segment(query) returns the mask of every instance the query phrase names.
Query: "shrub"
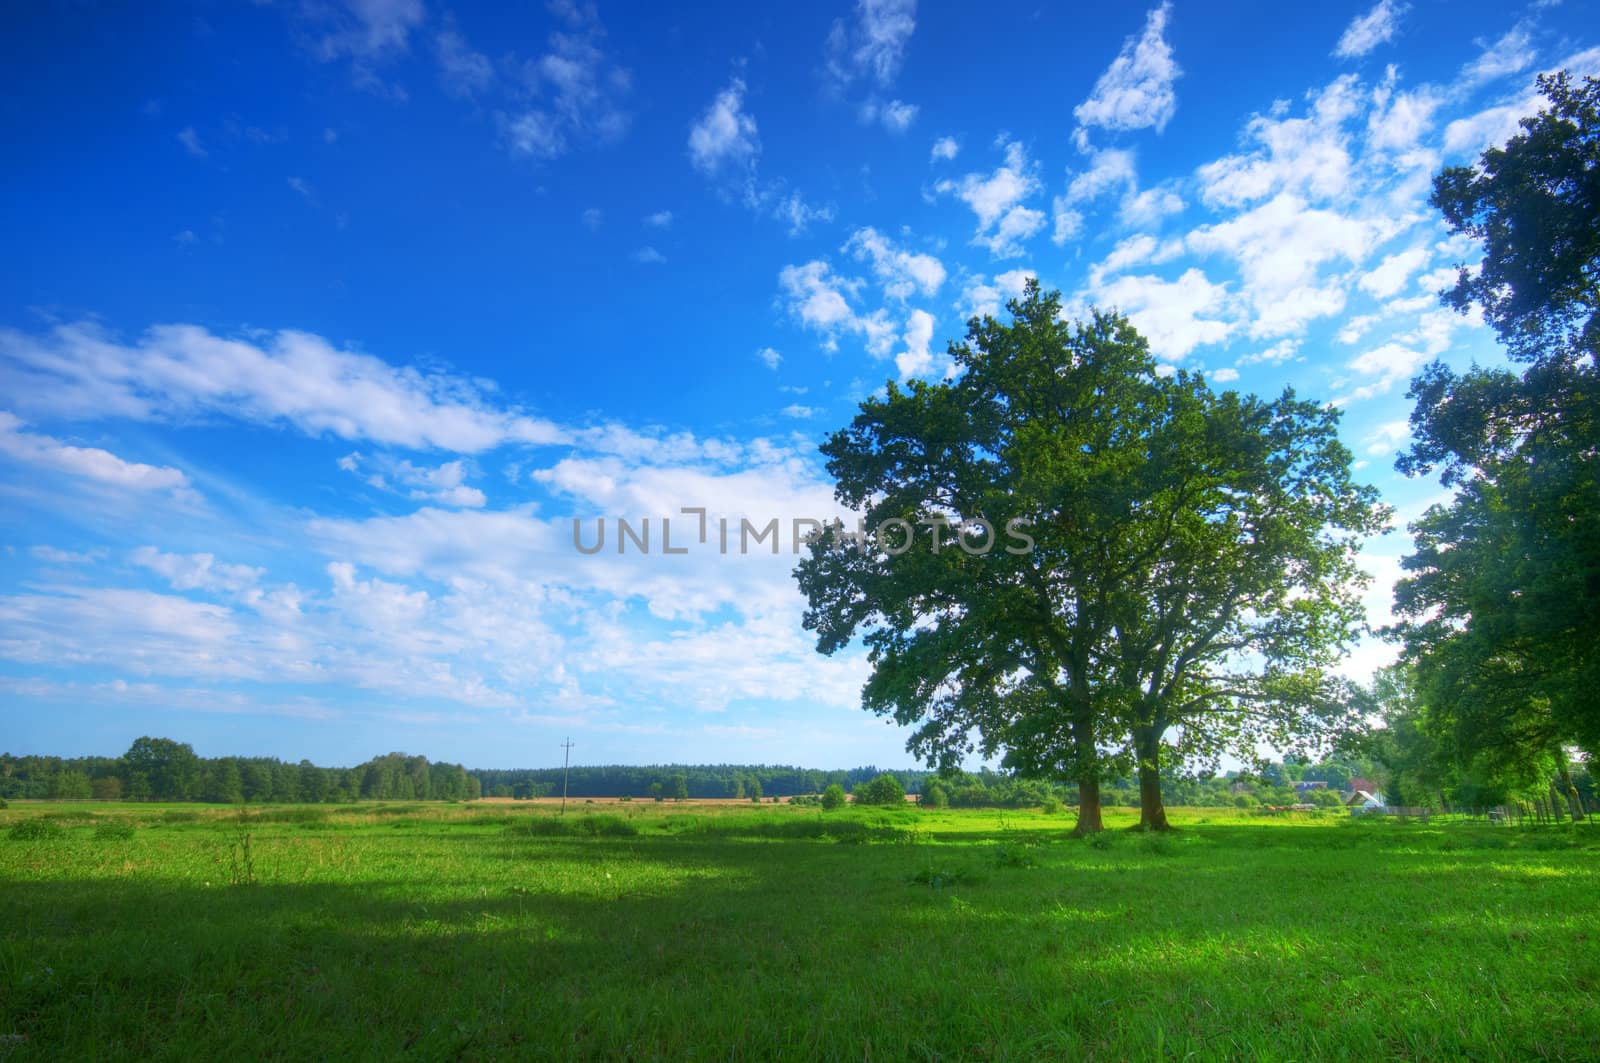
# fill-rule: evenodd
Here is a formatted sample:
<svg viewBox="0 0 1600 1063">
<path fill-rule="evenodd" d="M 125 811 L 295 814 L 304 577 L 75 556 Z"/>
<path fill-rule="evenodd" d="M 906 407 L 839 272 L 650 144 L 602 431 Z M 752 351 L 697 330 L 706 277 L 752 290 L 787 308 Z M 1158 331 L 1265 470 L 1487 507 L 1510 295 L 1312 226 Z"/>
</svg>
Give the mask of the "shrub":
<svg viewBox="0 0 1600 1063">
<path fill-rule="evenodd" d="M 947 788 L 937 780 L 931 780 L 924 786 L 919 803 L 931 808 L 946 808 L 950 803 L 950 796 Z"/>
<path fill-rule="evenodd" d="M 4 799 L 0 797 L 0 810 L 3 810 L 9 807 L 8 802 Z"/>
<path fill-rule="evenodd" d="M 24 819 L 13 824 L 8 833 L 11 839 L 17 841 L 31 841 L 54 840 L 64 837 L 66 831 L 59 824 L 42 819 Z"/>
<path fill-rule="evenodd" d="M 867 805 L 903 805 L 905 797 L 904 789 L 897 778 L 889 774 L 881 774 L 870 782 L 855 789 L 856 803 Z"/>
<path fill-rule="evenodd" d="M 135 833 L 135 825 L 127 820 L 111 820 L 99 824 L 95 829 L 94 838 L 103 841 L 108 840 L 121 841 L 131 839 Z"/>
<path fill-rule="evenodd" d="M 1040 807 L 1045 814 L 1052 815 L 1056 815 L 1060 814 L 1065 810 L 1065 806 L 1061 800 L 1053 795 L 1044 799 Z"/>
<path fill-rule="evenodd" d="M 821 806 L 826 810 L 832 810 L 842 807 L 846 802 L 846 795 L 842 786 L 837 783 L 829 785 L 824 791 L 820 799 Z"/>
<path fill-rule="evenodd" d="M 1234 797 L 1234 806 L 1238 808 L 1254 808 L 1258 806 L 1259 802 L 1254 796 L 1246 794 L 1239 794 Z"/>
</svg>

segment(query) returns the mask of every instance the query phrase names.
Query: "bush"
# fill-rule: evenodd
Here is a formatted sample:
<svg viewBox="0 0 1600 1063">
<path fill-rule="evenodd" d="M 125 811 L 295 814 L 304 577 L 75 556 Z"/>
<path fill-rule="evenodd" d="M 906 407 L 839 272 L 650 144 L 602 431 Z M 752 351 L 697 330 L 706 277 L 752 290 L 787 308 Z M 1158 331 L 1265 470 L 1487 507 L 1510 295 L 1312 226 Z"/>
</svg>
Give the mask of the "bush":
<svg viewBox="0 0 1600 1063">
<path fill-rule="evenodd" d="M 1045 798 L 1040 807 L 1046 815 L 1059 815 L 1065 810 L 1065 806 L 1059 798 L 1052 796 Z"/>
<path fill-rule="evenodd" d="M 946 787 L 937 780 L 931 780 L 925 784 L 919 803 L 931 808 L 946 808 L 950 803 L 950 796 Z"/>
<path fill-rule="evenodd" d="M 846 802 L 846 795 L 842 785 L 835 783 L 828 786 L 823 793 L 820 800 L 822 808 L 826 810 L 833 810 L 842 807 Z"/>
<path fill-rule="evenodd" d="M 3 810 L 9 807 L 8 802 L 4 799 L 0 797 L 0 810 Z"/>
<path fill-rule="evenodd" d="M 1239 794 L 1234 797 L 1233 803 L 1235 807 L 1243 809 L 1246 808 L 1254 808 L 1259 805 L 1259 801 L 1251 795 L 1245 794 Z"/>
<path fill-rule="evenodd" d="M 13 824 L 8 833 L 11 839 L 17 841 L 36 841 L 60 839 L 65 836 L 65 830 L 59 824 L 42 819 L 24 819 Z"/>
<path fill-rule="evenodd" d="M 109 840 L 122 841 L 129 840 L 134 836 L 136 828 L 133 823 L 125 820 L 111 820 L 99 824 L 95 829 L 94 839 L 104 841 Z"/>
<path fill-rule="evenodd" d="M 866 805 L 903 805 L 905 798 L 904 788 L 896 777 L 889 774 L 881 774 L 870 782 L 855 789 L 856 803 Z"/>
</svg>

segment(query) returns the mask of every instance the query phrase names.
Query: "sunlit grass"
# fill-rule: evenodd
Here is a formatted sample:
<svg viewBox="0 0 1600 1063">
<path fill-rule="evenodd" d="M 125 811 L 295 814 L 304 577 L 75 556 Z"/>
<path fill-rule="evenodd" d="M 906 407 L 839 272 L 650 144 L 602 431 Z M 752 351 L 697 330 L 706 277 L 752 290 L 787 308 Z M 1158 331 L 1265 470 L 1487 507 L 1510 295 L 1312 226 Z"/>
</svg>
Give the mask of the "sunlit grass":
<svg viewBox="0 0 1600 1063">
<path fill-rule="evenodd" d="M 1160 837 L 1115 829 L 1091 841 L 1070 839 L 1071 814 L 675 805 L 640 802 L 571 807 L 562 825 L 551 808 L 497 804 L 246 810 L 181 806 L 14 805 L 0 819 L 0 1055 L 195 1059 L 227 1055 L 308 1057 L 945 1058 L 1592 1058 L 1600 1023 L 1600 915 L 1594 902 L 1600 831 L 1364 822 L 1337 815 L 1270 817 L 1233 810 L 1172 810 L 1183 831 Z M 14 822 L 48 822 L 41 838 L 10 837 Z M 1132 826 L 1136 813 L 1118 808 L 1110 825 Z"/>
</svg>

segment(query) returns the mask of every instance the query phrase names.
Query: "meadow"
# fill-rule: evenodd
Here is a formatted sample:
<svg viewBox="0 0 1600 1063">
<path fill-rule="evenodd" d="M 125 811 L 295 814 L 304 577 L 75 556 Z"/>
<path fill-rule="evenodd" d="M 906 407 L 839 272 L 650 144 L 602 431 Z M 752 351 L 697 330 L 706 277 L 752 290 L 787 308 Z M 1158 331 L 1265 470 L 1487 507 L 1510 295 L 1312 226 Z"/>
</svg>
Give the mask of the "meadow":
<svg viewBox="0 0 1600 1063">
<path fill-rule="evenodd" d="M 1180 830 L 1168 836 L 1126 832 L 1134 812 L 1114 811 L 1108 833 L 1074 840 L 1068 813 L 681 806 L 642 802 L 567 808 L 483 803 L 258 808 L 20 803 L 0 814 L 0 1058 L 474 1058 L 759 1059 L 1594 1059 L 1600 1052 L 1600 829 L 1370 821 L 1335 814 L 1270 817 L 1226 810 L 1173 809 Z"/>
</svg>

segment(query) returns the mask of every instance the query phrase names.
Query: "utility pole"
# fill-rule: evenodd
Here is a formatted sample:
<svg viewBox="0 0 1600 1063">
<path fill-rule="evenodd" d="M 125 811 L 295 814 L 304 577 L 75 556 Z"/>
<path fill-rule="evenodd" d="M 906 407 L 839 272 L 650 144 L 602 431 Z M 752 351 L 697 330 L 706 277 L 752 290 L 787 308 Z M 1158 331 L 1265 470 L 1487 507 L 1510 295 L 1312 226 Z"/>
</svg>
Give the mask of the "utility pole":
<svg viewBox="0 0 1600 1063">
<path fill-rule="evenodd" d="M 564 811 L 567 798 L 567 784 L 570 749 L 574 746 L 569 737 L 563 744 L 564 753 L 563 776 L 563 790 L 560 814 L 564 816 Z"/>
</svg>

